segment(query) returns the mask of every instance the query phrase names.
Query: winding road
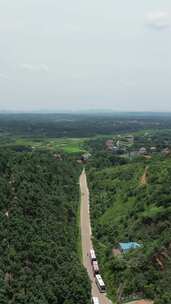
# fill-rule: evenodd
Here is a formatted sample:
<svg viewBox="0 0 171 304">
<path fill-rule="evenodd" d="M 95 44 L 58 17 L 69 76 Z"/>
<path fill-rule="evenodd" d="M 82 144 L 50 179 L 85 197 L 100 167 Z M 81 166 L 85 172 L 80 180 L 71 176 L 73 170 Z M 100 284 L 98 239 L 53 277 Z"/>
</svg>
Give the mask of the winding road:
<svg viewBox="0 0 171 304">
<path fill-rule="evenodd" d="M 84 168 L 80 177 L 80 181 L 81 201 L 81 209 L 80 214 L 81 220 L 80 218 L 81 232 L 82 248 L 83 264 L 86 269 L 88 274 L 91 281 L 92 289 L 92 297 L 98 297 L 99 299 L 100 304 L 111 304 L 112 302 L 107 298 L 106 294 L 103 294 L 99 292 L 99 290 L 96 285 L 92 270 L 91 264 L 89 256 L 90 251 L 93 247 L 91 237 L 92 233 L 91 232 L 91 226 L 89 208 L 89 190 L 87 184 L 87 180 L 85 170 Z"/>
</svg>

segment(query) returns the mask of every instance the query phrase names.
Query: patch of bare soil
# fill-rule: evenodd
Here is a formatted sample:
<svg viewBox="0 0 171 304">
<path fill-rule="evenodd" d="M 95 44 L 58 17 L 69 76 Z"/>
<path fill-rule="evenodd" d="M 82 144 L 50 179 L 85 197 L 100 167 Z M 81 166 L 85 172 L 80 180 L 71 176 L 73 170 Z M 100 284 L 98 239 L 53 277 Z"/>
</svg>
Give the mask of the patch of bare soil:
<svg viewBox="0 0 171 304">
<path fill-rule="evenodd" d="M 140 180 L 140 185 L 142 186 L 146 186 L 148 183 L 148 165 L 145 169 L 144 173 L 141 177 Z"/>
</svg>

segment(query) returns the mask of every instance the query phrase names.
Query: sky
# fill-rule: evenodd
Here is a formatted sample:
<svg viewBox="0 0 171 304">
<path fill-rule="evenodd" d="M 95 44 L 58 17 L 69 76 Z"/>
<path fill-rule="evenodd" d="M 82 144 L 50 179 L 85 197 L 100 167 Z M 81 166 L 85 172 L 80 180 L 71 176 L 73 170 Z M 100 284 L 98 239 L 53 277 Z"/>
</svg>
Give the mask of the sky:
<svg viewBox="0 0 171 304">
<path fill-rule="evenodd" d="M 93 109 L 110 109 L 116 111 L 171 111 L 171 0 L 165 0 L 86 0 L 0 0 L 0 111 L 6 110 L 17 111 L 69 111 Z"/>
</svg>

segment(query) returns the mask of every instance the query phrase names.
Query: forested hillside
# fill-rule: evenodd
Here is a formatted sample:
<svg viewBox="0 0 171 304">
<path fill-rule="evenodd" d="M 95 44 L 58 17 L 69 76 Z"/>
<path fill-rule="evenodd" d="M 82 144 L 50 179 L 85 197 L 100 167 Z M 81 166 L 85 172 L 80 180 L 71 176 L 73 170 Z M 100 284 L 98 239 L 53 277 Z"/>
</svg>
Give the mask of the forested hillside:
<svg viewBox="0 0 171 304">
<path fill-rule="evenodd" d="M 147 160 L 140 158 L 129 161 L 118 164 L 114 156 L 114 162 L 102 161 L 97 155 L 88 170 L 88 175 L 91 197 L 91 214 L 95 244 L 102 272 L 107 285 L 109 294 L 114 298 L 122 302 L 137 298 L 147 297 L 155 300 L 155 304 L 171 304 L 171 293 L 170 289 L 171 283 L 171 158 L 164 158 L 156 156 L 151 159 Z M 126 253 L 117 255 L 113 249 L 118 249 L 118 242 L 130 242 L 137 242 L 142 246 L 139 249 L 131 250 Z"/>
<path fill-rule="evenodd" d="M 87 275 L 81 264 L 78 253 L 78 225 L 77 221 L 79 202 L 79 190 L 78 181 L 80 170 L 76 163 L 75 159 L 69 156 L 62 155 L 62 159 L 56 159 L 52 153 L 48 152 L 26 152 L 18 153 L 8 150 L 6 151 L 0 151 L 0 260 L 0 304 L 11 304 L 22 304 L 26 303 L 31 304 L 62 304 L 89 303 L 90 295 L 90 286 Z"/>
</svg>

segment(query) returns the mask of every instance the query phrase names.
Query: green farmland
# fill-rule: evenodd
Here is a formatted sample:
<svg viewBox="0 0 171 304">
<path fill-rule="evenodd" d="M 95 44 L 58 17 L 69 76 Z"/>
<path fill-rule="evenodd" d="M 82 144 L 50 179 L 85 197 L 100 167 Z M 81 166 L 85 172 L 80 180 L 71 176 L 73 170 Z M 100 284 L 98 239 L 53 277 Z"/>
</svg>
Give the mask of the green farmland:
<svg viewBox="0 0 171 304">
<path fill-rule="evenodd" d="M 45 149 L 57 151 L 63 151 L 67 153 L 82 153 L 86 152 L 85 145 L 86 138 L 58 138 L 34 138 L 12 137 L 10 136 L 5 138 L 1 137 L 0 141 L 0 145 L 1 147 L 6 146 L 4 147 L 13 146 L 24 146 L 29 147 L 33 149 Z"/>
</svg>

